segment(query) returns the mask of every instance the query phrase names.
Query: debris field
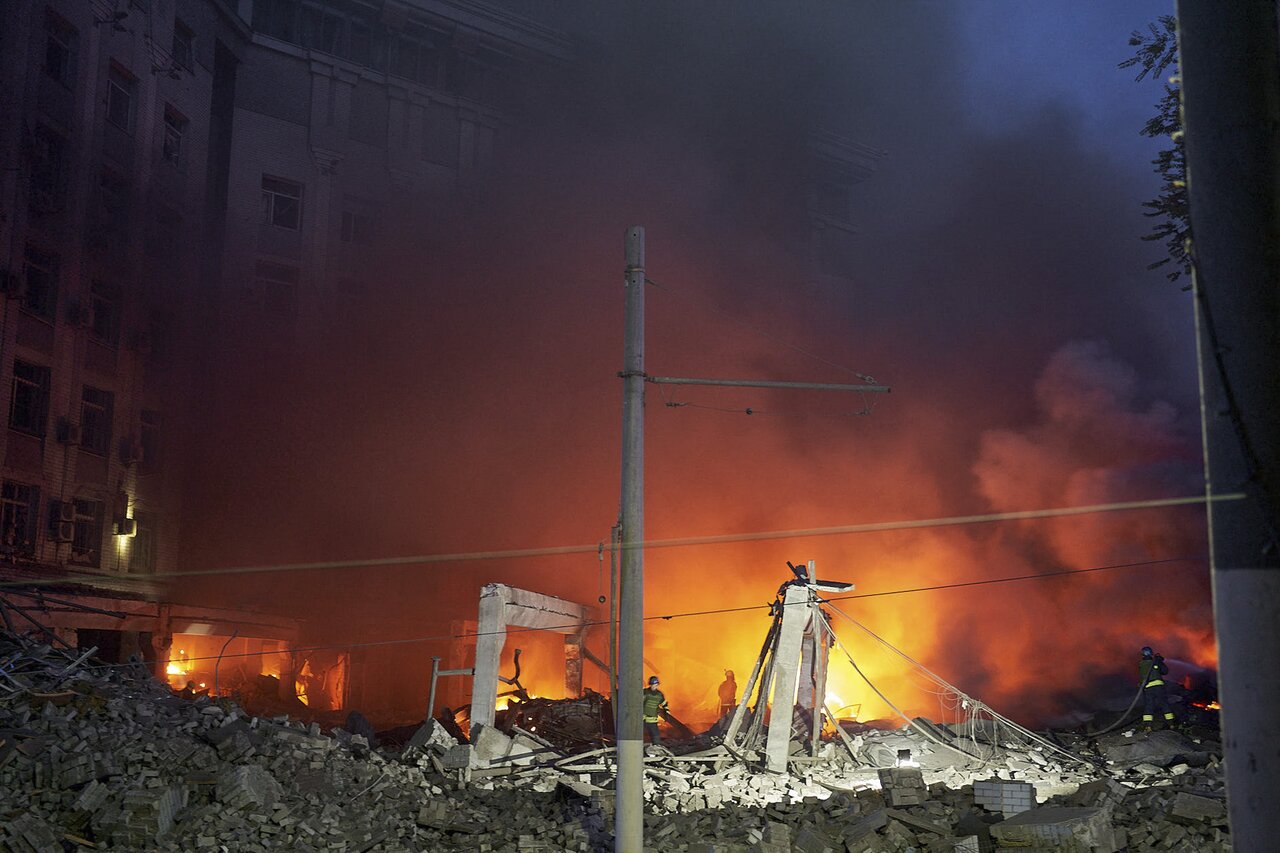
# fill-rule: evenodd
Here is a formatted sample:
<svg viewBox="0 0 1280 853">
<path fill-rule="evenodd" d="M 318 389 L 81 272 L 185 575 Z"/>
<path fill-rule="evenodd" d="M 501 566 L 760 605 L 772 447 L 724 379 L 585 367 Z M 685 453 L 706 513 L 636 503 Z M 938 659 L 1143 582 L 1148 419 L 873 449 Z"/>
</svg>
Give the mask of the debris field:
<svg viewBox="0 0 1280 853">
<path fill-rule="evenodd" d="M 228 699 L 179 698 L 140 667 L 100 666 L 83 655 L 0 634 L 0 852 L 15 853 L 78 851 L 274 851 L 366 853 L 401 851 L 611 851 L 613 751 L 599 748 L 570 754 L 530 732 L 480 728 L 470 744 L 459 744 L 437 721 L 428 721 L 398 752 L 371 746 L 366 737 L 288 719 L 251 717 Z M 697 853 L 853 853 L 967 851 L 1190 853 L 1230 850 L 1218 744 L 1207 729 L 1194 738 L 1178 732 L 1058 735 L 1064 746 L 1095 763 L 1075 765 L 1034 749 L 975 762 L 906 730 L 862 733 L 849 744 L 823 743 L 817 756 L 794 755 L 789 774 L 768 774 L 703 738 L 683 755 L 652 746 L 646 758 L 645 850 Z M 919 766 L 884 766 L 905 747 Z"/>
</svg>

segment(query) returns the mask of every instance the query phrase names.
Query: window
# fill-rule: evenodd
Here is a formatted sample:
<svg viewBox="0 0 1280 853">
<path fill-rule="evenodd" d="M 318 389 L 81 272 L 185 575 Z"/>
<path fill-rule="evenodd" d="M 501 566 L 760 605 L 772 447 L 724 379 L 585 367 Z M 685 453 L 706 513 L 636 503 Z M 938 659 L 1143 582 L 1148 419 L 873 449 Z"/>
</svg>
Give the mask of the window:
<svg viewBox="0 0 1280 853">
<path fill-rule="evenodd" d="M 0 488 L 0 539 L 8 552 L 33 555 L 35 551 L 36 529 L 38 515 L 39 487 L 5 480 Z"/>
<path fill-rule="evenodd" d="M 291 318 L 297 316 L 299 273 L 298 267 L 266 261 L 258 261 L 255 270 L 258 298 L 266 314 L 270 316 Z"/>
<path fill-rule="evenodd" d="M 448 105 L 433 102 L 428 104 L 425 113 L 425 139 L 424 158 L 430 162 L 454 168 L 459 165 L 460 133 L 460 122 L 456 110 Z"/>
<path fill-rule="evenodd" d="M 164 131 L 162 147 L 162 153 L 163 159 L 174 164 L 180 163 L 182 152 L 182 141 L 188 125 L 188 120 L 171 105 L 166 104 L 164 115 Z"/>
<path fill-rule="evenodd" d="M 341 238 L 343 242 L 366 246 L 371 240 L 371 221 L 369 216 L 352 211 L 344 211 L 342 215 Z"/>
<path fill-rule="evenodd" d="M 101 561 L 101 553 L 103 502 L 77 498 L 72 502 L 74 507 L 74 535 L 71 547 L 71 561 L 83 565 L 98 567 Z"/>
<path fill-rule="evenodd" d="M 302 7 L 300 32 L 302 45 L 311 49 L 336 55 L 342 53 L 342 35 L 344 19 L 336 10 L 328 9 L 317 3 L 307 3 Z"/>
<path fill-rule="evenodd" d="M 107 121 L 127 133 L 132 133 L 135 114 L 136 79 L 121 66 L 113 62 L 109 70 L 107 86 Z"/>
<path fill-rule="evenodd" d="M 127 178 L 123 172 L 111 166 L 104 166 L 100 174 L 99 189 L 99 199 L 101 207 L 101 229 L 111 235 L 111 239 L 118 242 L 127 240 L 130 220 L 130 189 Z"/>
<path fill-rule="evenodd" d="M 358 64 L 373 65 L 373 42 L 370 27 L 364 22 L 352 20 L 349 25 L 349 48 L 346 54 L 347 58 Z"/>
<path fill-rule="evenodd" d="M 262 179 L 262 195 L 263 223 L 297 231 L 300 227 L 302 191 L 302 185 L 291 181 L 264 175 Z"/>
<path fill-rule="evenodd" d="M 296 21 L 298 9 L 298 0 L 258 0 L 253 5 L 252 27 L 267 35 L 289 41 L 294 41 L 296 32 Z"/>
<path fill-rule="evenodd" d="M 183 68 L 189 71 L 193 69 L 194 45 L 194 33 L 179 19 L 175 19 L 171 51 L 171 57 L 175 66 Z"/>
<path fill-rule="evenodd" d="M 47 126 L 39 125 L 32 133 L 31 155 L 32 159 L 29 204 L 32 214 L 43 214 L 60 212 L 64 204 L 67 173 L 67 143 L 65 137 Z"/>
<path fill-rule="evenodd" d="M 57 254 L 44 252 L 29 243 L 25 247 L 24 269 L 25 287 L 21 306 L 27 311 L 50 321 L 55 319 L 57 300 L 60 262 Z"/>
<path fill-rule="evenodd" d="M 98 280 L 93 280 L 90 295 L 91 300 L 90 327 L 91 336 L 101 343 L 114 346 L 119 342 L 120 318 L 120 290 L 113 284 Z"/>
<path fill-rule="evenodd" d="M 81 450 L 104 456 L 108 454 L 111 442 L 114 396 L 112 392 L 84 385 L 82 392 L 81 425 Z"/>
<path fill-rule="evenodd" d="M 142 409 L 140 419 L 139 439 L 141 446 L 141 453 L 140 470 L 144 473 L 150 473 L 159 469 L 161 461 L 161 417 L 159 412 L 154 410 Z"/>
<path fill-rule="evenodd" d="M 45 436 L 50 392 L 50 368 L 15 359 L 11 398 L 10 427 L 28 433 L 39 436 Z"/>
<path fill-rule="evenodd" d="M 46 11 L 46 43 L 44 63 L 45 74 L 68 88 L 74 87 L 78 33 L 72 25 L 52 11 Z"/>
<path fill-rule="evenodd" d="M 149 513 L 135 512 L 134 520 L 136 525 L 136 532 L 130 548 L 129 569 L 130 573 L 147 574 L 153 573 L 155 569 L 156 543 L 156 526 L 154 516 Z"/>
</svg>

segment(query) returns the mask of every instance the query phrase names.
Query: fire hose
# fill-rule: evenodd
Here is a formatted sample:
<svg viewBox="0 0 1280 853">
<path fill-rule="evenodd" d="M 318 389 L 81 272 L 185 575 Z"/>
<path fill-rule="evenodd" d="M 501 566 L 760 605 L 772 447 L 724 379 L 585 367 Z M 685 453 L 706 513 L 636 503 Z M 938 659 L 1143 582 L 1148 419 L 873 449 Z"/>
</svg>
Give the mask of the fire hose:
<svg viewBox="0 0 1280 853">
<path fill-rule="evenodd" d="M 1087 737 L 1093 739 L 1108 733 L 1121 726 L 1133 711 L 1144 689 L 1144 685 L 1140 683 L 1136 692 L 1128 707 L 1113 724 Z"/>
</svg>

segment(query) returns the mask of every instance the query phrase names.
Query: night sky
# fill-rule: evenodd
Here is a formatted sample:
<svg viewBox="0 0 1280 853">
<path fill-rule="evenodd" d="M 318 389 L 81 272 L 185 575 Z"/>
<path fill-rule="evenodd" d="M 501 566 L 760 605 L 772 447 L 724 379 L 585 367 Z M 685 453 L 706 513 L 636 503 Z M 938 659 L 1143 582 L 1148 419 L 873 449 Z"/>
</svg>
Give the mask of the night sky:
<svg viewBox="0 0 1280 853">
<path fill-rule="evenodd" d="M 587 46 L 573 63 L 528 75 L 512 88 L 493 183 L 481 198 L 445 212 L 414 198 L 396 200 L 396 227 L 387 227 L 367 311 L 317 353 L 228 375 L 239 400 L 213 432 L 202 518 L 188 533 L 198 568 L 606 543 L 618 509 L 624 228 L 639 223 L 648 230 L 648 373 L 851 383 L 860 372 L 894 387 L 887 397 L 648 387 L 647 539 L 737 534 L 1191 495 L 1200 487 L 1190 298 L 1148 265 L 1163 256 L 1139 205 L 1158 191 L 1150 163 L 1161 143 L 1138 136 L 1161 88 L 1115 66 L 1129 55 L 1128 34 L 1172 10 L 1172 3 L 546 3 L 512 0 L 504 4 L 571 30 Z M 1037 721 L 1067 712 L 1106 679 L 1129 671 L 1136 647 L 1152 642 L 1174 657 L 1213 664 L 1206 565 L 1180 562 L 1087 576 L 853 601 L 846 611 L 993 706 Z M 660 549 L 646 556 L 647 610 L 654 615 L 765 603 L 787 575 L 784 561 L 817 560 L 821 575 L 853 581 L 866 592 L 1204 554 L 1198 514 L 1167 510 L 934 530 Z M 594 552 L 567 556 L 247 577 L 233 585 L 193 584 L 191 591 L 305 613 L 317 637 L 343 641 L 442 635 L 451 619 L 473 618 L 478 585 L 497 580 L 590 602 L 609 591 Z M 859 228 L 847 281 L 813 280 L 796 251 L 804 243 L 803 152 L 810 132 L 827 129 L 884 152 L 874 173 L 854 190 L 851 218 Z M 760 612 L 651 622 L 645 652 L 679 714 L 711 702 L 723 667 L 748 670 L 768 622 Z M 890 664 L 841 631 L 874 676 L 924 714 L 930 706 Z M 833 669 L 833 689 L 851 703 L 867 690 Z M 427 643 L 394 651 L 410 666 L 442 645 Z"/>
</svg>

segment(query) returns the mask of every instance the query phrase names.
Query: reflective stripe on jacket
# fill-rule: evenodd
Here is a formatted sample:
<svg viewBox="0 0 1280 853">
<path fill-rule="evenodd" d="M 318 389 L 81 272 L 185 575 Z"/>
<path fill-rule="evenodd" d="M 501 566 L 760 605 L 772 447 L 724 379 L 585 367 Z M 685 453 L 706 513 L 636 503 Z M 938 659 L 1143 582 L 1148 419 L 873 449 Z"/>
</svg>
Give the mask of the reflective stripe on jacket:
<svg viewBox="0 0 1280 853">
<path fill-rule="evenodd" d="M 1162 662 L 1158 663 L 1152 659 L 1142 659 L 1139 664 L 1139 675 L 1144 688 L 1164 685 L 1162 677 L 1168 670 L 1166 665 Z"/>
<path fill-rule="evenodd" d="M 645 688 L 644 693 L 643 708 L 644 722 L 648 722 L 655 723 L 659 721 L 659 711 L 667 706 L 664 694 L 659 689 L 649 688 Z"/>
</svg>

